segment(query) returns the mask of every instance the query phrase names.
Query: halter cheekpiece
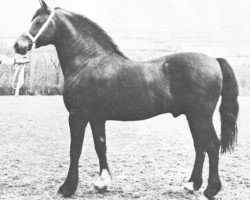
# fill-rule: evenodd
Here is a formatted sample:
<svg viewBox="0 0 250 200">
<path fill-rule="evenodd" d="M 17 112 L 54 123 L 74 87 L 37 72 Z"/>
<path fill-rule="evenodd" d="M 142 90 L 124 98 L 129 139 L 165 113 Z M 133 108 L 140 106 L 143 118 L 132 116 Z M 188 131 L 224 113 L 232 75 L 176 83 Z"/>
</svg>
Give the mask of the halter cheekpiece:
<svg viewBox="0 0 250 200">
<path fill-rule="evenodd" d="M 29 38 L 30 38 L 33 43 L 34 44 L 35 44 L 37 40 L 46 28 L 52 19 L 55 14 L 55 9 L 52 9 L 52 10 L 49 16 L 46 21 L 38 32 L 35 36 L 32 36 L 29 31 L 27 32 L 26 33 Z M 32 24 L 34 21 L 33 19 Z"/>
</svg>

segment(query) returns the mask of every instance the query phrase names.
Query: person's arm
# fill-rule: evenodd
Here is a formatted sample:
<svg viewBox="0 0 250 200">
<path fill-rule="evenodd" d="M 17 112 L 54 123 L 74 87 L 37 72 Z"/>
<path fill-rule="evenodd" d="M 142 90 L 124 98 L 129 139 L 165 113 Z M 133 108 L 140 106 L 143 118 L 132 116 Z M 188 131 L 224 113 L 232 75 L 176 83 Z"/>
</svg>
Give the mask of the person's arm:
<svg viewBox="0 0 250 200">
<path fill-rule="evenodd" d="M 15 58 L 17 59 L 9 57 L 5 55 L 1 55 L 3 56 L 0 56 L 0 64 L 8 65 L 12 65 L 19 64 L 19 65 L 21 64 L 25 64 L 31 62 L 30 60 L 25 57 L 21 58 Z"/>
</svg>

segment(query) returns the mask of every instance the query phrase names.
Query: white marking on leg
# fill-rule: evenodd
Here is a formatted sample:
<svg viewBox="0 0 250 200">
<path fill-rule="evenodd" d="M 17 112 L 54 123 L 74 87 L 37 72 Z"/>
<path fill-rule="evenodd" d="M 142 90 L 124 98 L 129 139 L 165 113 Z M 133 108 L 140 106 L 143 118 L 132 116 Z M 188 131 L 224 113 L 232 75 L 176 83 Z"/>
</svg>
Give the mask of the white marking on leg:
<svg viewBox="0 0 250 200">
<path fill-rule="evenodd" d="M 100 141 L 103 142 L 104 142 L 104 138 L 102 137 L 100 137 Z"/>
<path fill-rule="evenodd" d="M 188 182 L 184 184 L 184 189 L 191 193 L 195 193 L 193 192 L 195 191 L 193 186 L 193 182 Z"/>
<path fill-rule="evenodd" d="M 100 190 L 104 190 L 108 189 L 108 188 L 111 184 L 111 177 L 108 171 L 109 170 L 103 169 L 101 175 L 98 179 L 94 184 L 95 189 Z"/>
</svg>

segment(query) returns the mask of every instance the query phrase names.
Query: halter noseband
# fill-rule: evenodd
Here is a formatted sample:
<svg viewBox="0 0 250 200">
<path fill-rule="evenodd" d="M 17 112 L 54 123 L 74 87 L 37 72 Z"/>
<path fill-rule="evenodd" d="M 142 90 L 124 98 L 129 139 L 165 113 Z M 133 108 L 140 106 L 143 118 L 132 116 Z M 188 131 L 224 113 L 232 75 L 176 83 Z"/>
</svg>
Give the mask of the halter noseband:
<svg viewBox="0 0 250 200">
<path fill-rule="evenodd" d="M 26 32 L 26 33 L 29 38 L 30 38 L 33 43 L 34 44 L 35 44 L 37 40 L 46 28 L 52 19 L 55 14 L 55 9 L 52 9 L 52 10 L 49 16 L 46 21 L 38 32 L 35 36 L 33 36 L 28 32 L 30 31 Z M 32 24 L 34 21 L 33 19 Z"/>
</svg>

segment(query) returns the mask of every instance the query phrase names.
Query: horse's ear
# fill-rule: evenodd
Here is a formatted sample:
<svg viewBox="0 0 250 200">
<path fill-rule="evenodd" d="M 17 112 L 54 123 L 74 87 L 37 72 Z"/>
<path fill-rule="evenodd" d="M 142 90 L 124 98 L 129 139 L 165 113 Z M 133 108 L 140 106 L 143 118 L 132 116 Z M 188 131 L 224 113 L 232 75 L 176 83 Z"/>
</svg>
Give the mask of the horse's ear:
<svg viewBox="0 0 250 200">
<path fill-rule="evenodd" d="M 47 10 L 48 7 L 44 0 L 39 0 L 41 7 L 42 8 Z"/>
</svg>

